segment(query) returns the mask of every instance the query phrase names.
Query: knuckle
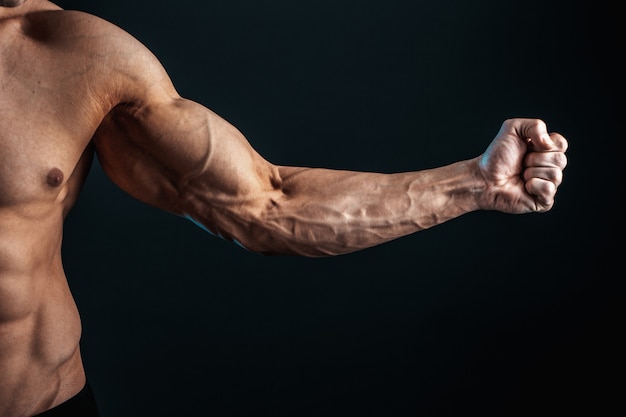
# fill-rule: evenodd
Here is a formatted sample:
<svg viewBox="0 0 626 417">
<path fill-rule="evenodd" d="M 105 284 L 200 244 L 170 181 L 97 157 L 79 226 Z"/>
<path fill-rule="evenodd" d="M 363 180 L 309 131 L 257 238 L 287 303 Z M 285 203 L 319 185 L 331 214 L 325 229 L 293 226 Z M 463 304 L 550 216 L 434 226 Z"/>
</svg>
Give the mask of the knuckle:
<svg viewBox="0 0 626 417">
<path fill-rule="evenodd" d="M 568 141 L 561 134 L 554 132 L 550 134 L 550 135 L 553 141 L 560 151 L 565 152 L 568 148 Z"/>
<path fill-rule="evenodd" d="M 506 130 L 514 129 L 515 123 L 515 119 L 510 118 L 503 121 L 502 126 L 503 129 Z"/>
<path fill-rule="evenodd" d="M 541 119 L 533 119 L 533 127 L 538 128 L 536 129 L 541 129 L 546 127 L 546 126 L 545 122 Z"/>
<path fill-rule="evenodd" d="M 555 173 L 555 177 L 554 179 L 556 182 L 556 184 L 561 184 L 563 179 L 563 174 L 561 170 L 557 170 Z"/>
<path fill-rule="evenodd" d="M 557 152 L 553 153 L 553 161 L 556 166 L 562 169 L 566 167 L 567 163 L 567 158 L 565 154 L 560 152 Z"/>
</svg>

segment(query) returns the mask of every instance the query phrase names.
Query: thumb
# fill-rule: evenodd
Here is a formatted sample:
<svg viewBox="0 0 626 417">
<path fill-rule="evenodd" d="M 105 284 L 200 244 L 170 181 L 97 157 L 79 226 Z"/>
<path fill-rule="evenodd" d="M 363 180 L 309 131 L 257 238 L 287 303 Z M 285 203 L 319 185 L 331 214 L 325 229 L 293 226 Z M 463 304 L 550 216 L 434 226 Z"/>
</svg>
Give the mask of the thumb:
<svg viewBox="0 0 626 417">
<path fill-rule="evenodd" d="M 557 146 L 549 134 L 545 133 L 546 134 L 542 134 L 533 136 L 526 138 L 527 146 L 535 151 L 552 151 L 557 150 Z"/>
<path fill-rule="evenodd" d="M 557 146 L 548 132 L 546 124 L 542 120 L 536 119 L 519 119 L 520 125 L 518 129 L 518 136 L 525 141 L 528 147 L 536 151 L 547 151 L 556 150 Z"/>
</svg>

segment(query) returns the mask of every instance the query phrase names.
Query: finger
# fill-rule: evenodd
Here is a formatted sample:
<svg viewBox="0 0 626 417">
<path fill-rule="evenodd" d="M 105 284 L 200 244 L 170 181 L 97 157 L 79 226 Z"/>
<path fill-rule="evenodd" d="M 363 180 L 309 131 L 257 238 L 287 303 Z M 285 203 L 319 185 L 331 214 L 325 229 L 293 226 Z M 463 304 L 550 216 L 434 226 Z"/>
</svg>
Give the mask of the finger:
<svg viewBox="0 0 626 417">
<path fill-rule="evenodd" d="M 552 132 L 548 134 L 542 134 L 536 137 L 528 137 L 526 140 L 528 147 L 533 150 L 541 152 L 546 152 L 550 151 L 555 152 L 565 152 L 568 147 L 568 142 L 560 133 Z"/>
<path fill-rule="evenodd" d="M 569 145 L 567 140 L 560 134 L 555 132 L 553 132 L 549 134 L 551 139 L 555 146 L 555 147 L 556 148 L 551 150 L 562 152 L 566 152 L 568 148 Z"/>
<path fill-rule="evenodd" d="M 558 168 L 536 167 L 532 167 L 524 170 L 523 177 L 525 182 L 527 182 L 534 178 L 549 181 L 553 183 L 557 186 L 561 184 L 563 178 L 563 174 L 562 170 Z"/>
<path fill-rule="evenodd" d="M 525 183 L 525 190 L 533 196 L 536 202 L 536 211 L 541 212 L 547 211 L 554 205 L 554 198 L 556 191 L 556 186 L 553 182 L 539 178 L 532 178 Z"/>
<path fill-rule="evenodd" d="M 566 155 L 562 152 L 555 152 L 551 151 L 545 152 L 534 152 L 530 151 L 526 156 L 524 162 L 525 167 L 529 168 L 532 167 L 536 167 L 557 168 L 563 170 L 567 165 L 567 159 Z"/>
</svg>

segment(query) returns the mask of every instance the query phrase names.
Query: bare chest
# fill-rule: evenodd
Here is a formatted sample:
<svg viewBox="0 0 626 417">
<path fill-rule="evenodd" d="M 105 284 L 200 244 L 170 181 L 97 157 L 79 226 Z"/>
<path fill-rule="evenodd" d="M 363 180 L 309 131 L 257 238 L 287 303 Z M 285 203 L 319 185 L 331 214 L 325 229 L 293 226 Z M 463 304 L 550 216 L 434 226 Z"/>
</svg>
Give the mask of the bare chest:
<svg viewBox="0 0 626 417">
<path fill-rule="evenodd" d="M 0 24 L 0 207 L 55 198 L 64 188 L 76 169 L 97 125 L 96 121 L 98 117 L 89 103 L 89 96 L 85 91 L 84 73 L 75 71 L 70 58 L 28 38 L 10 26 Z"/>
<path fill-rule="evenodd" d="M 82 153 L 90 139 L 88 129 L 77 120 L 74 125 L 70 112 L 59 106 L 59 100 L 70 98 L 61 91 L 55 93 L 49 87 L 49 81 L 34 74 L 17 77 L 0 60 L 0 206 L 19 204 L 53 197 L 61 191 L 77 165 Z"/>
<path fill-rule="evenodd" d="M 67 138 L 57 133 L 18 123 L 13 118 L 11 124 L 5 118 L 0 116 L 0 206 L 31 202 L 44 198 L 48 198 L 60 190 L 77 162 L 76 152 L 72 151 L 66 144 Z M 21 131 L 15 131 L 21 127 Z"/>
</svg>

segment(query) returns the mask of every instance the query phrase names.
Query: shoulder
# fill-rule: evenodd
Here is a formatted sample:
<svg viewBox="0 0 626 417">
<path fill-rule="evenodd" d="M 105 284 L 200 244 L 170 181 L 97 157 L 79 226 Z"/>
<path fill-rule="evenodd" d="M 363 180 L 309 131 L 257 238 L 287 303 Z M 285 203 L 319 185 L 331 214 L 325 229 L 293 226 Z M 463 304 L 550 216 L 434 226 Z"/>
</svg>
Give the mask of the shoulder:
<svg viewBox="0 0 626 417">
<path fill-rule="evenodd" d="M 118 96 L 116 101 L 134 101 L 151 90 L 160 86 L 168 89 L 172 88 L 169 78 L 158 59 L 143 43 L 120 27 L 100 17 L 85 12 L 68 10 L 53 10 L 29 14 L 25 21 L 24 32 L 30 37 L 46 45 L 56 56 L 77 67 L 88 68 L 90 72 L 90 81 L 101 87 L 105 87 L 108 94 Z"/>
<path fill-rule="evenodd" d="M 80 46 L 89 47 L 97 46 L 101 47 L 105 45 L 97 42 L 106 38 L 110 41 L 137 42 L 132 36 L 116 25 L 100 17 L 84 12 L 69 10 L 46 10 L 29 13 L 23 17 L 23 29 L 26 35 L 38 41 L 49 43 L 55 46 Z"/>
</svg>

